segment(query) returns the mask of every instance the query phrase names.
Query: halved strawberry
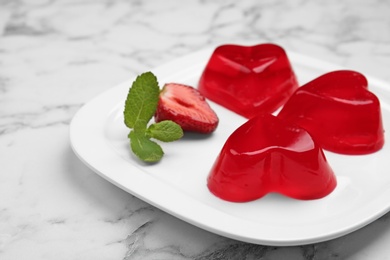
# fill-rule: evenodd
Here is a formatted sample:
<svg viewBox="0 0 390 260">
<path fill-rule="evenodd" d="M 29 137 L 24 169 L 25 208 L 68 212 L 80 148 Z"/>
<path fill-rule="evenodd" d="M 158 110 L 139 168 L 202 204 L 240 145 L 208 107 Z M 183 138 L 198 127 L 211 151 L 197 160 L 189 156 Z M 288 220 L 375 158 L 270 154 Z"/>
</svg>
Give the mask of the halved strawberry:
<svg viewBox="0 0 390 260">
<path fill-rule="evenodd" d="M 184 131 L 190 131 L 202 133 L 210 133 L 214 131 L 218 125 L 219 120 L 216 114 L 209 105 L 204 97 L 200 94 L 198 90 L 190 86 L 174 83 L 169 83 L 164 85 L 164 86 L 160 93 L 157 109 L 155 115 L 155 121 L 158 122 L 165 120 L 172 120 L 181 126 Z"/>
</svg>

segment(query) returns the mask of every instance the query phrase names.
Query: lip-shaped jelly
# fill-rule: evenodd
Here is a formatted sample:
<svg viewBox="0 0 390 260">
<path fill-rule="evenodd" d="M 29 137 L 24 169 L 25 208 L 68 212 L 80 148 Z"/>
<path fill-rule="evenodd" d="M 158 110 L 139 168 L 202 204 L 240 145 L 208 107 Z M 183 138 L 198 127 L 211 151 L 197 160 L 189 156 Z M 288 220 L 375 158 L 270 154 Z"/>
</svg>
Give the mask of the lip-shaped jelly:
<svg viewBox="0 0 390 260">
<path fill-rule="evenodd" d="M 381 149 L 384 144 L 384 133 L 381 114 L 380 103 L 378 99 L 373 93 L 368 90 L 368 84 L 366 78 L 358 72 L 346 70 L 340 70 L 327 73 L 309 82 L 297 90 L 286 103 L 278 115 L 279 118 L 292 122 L 307 130 L 322 147 L 324 149 L 337 153 L 355 155 L 372 153 Z"/>
<path fill-rule="evenodd" d="M 298 83 L 286 53 L 283 48 L 274 44 L 267 43 L 253 46 L 227 45 L 222 45 L 216 48 L 210 58 L 201 76 L 199 83 L 198 88 L 202 95 L 232 111 L 245 117 L 250 118 L 260 113 L 273 112 L 286 102 L 286 101 L 298 87 Z"/>
<path fill-rule="evenodd" d="M 207 185 L 210 191 L 219 198 L 234 202 L 244 202 L 258 199 L 271 192 L 276 192 L 292 198 L 304 200 L 319 199 L 331 193 L 336 186 L 336 178 L 324 155 L 323 151 L 306 130 L 291 124 L 276 117 L 271 114 L 261 114 L 250 119 L 234 131 L 228 138 L 214 164 L 208 177 Z"/>
</svg>

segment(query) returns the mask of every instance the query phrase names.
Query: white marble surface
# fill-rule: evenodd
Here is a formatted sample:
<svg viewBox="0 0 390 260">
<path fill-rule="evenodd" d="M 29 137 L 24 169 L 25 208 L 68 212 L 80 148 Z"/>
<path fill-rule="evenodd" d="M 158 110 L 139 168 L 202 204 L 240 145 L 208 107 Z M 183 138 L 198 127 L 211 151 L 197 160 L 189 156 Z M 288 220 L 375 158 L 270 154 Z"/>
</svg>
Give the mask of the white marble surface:
<svg viewBox="0 0 390 260">
<path fill-rule="evenodd" d="M 73 116 L 82 105 L 101 92 L 131 77 L 183 55 L 210 45 L 246 40 L 277 43 L 288 49 L 345 66 L 390 82 L 390 0 L 311 1 L 307 0 L 276 1 L 168 0 L 164 1 L 64 0 L 1 0 L 0 5 L 0 260 L 27 259 L 181 259 L 390 259 L 390 214 L 386 215 L 369 225 L 351 234 L 327 242 L 293 247 L 271 247 L 248 244 L 218 236 L 181 221 L 145 203 L 104 180 L 86 167 L 72 152 L 69 142 L 69 124 Z"/>
</svg>

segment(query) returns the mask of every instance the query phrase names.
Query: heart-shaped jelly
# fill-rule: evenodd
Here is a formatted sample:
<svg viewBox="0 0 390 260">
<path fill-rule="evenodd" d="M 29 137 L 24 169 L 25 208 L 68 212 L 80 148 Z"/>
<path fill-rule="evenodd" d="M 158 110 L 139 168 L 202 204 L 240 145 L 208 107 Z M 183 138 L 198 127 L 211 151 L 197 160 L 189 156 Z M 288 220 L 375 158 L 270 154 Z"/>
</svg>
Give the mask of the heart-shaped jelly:
<svg viewBox="0 0 390 260">
<path fill-rule="evenodd" d="M 229 136 L 213 166 L 208 177 L 208 188 L 216 196 L 228 201 L 243 202 L 258 199 L 271 192 L 277 192 L 293 198 L 305 200 L 322 198 L 332 192 L 336 186 L 336 178 L 324 155 L 323 151 L 306 130 L 286 122 L 270 114 L 261 114 L 250 119 L 238 128 Z"/>
<path fill-rule="evenodd" d="M 384 143 L 384 133 L 382 122 L 380 103 L 378 99 L 373 93 L 368 90 L 368 84 L 366 78 L 358 72 L 345 70 L 331 72 L 323 75 L 311 81 L 298 89 L 279 112 L 278 117 L 296 124 L 307 130 L 322 147 L 323 149 L 338 153 L 355 155 L 372 153 L 377 151 L 383 147 Z"/>
<path fill-rule="evenodd" d="M 286 53 L 280 46 L 273 44 L 260 44 L 254 46 L 224 45 L 217 47 L 210 58 L 201 76 L 198 88 L 202 95 L 211 100 L 247 118 L 251 118 L 259 113 L 269 112 L 273 112 L 286 102 L 286 101 L 298 87 L 297 80 L 289 61 Z"/>
</svg>

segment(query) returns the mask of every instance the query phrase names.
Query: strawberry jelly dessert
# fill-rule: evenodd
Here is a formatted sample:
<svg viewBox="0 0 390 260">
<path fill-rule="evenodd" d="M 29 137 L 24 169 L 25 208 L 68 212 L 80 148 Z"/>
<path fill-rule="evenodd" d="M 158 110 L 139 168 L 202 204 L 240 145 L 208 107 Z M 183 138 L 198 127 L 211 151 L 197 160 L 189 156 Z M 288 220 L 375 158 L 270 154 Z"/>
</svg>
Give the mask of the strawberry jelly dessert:
<svg viewBox="0 0 390 260">
<path fill-rule="evenodd" d="M 216 196 L 228 201 L 239 202 L 244 202 L 258 199 L 271 192 L 276 192 L 292 198 L 306 200 L 319 199 L 329 194 L 335 189 L 337 181 L 335 176 L 327 161 L 321 148 L 311 137 L 306 130 L 282 120 L 270 114 L 261 114 L 250 119 L 231 134 L 224 145 L 208 177 L 208 188 Z"/>
<path fill-rule="evenodd" d="M 200 79 L 198 88 L 202 95 L 211 100 L 247 118 L 251 118 L 259 113 L 269 112 L 273 112 L 285 103 L 285 102 L 298 87 L 297 80 L 289 61 L 286 52 L 279 46 L 272 44 L 260 44 L 253 46 L 225 45 L 217 47 L 210 58 Z"/>
<path fill-rule="evenodd" d="M 368 90 L 368 84 L 366 78 L 361 74 L 357 72 L 345 70 L 335 71 L 323 75 L 306 84 L 297 90 L 282 109 L 278 115 L 279 118 L 292 122 L 307 130 L 322 147 L 323 149 L 342 154 L 348 154 L 353 155 L 373 153 L 381 149 L 384 144 L 384 133 L 381 114 L 380 103 L 377 97 Z"/>
</svg>

